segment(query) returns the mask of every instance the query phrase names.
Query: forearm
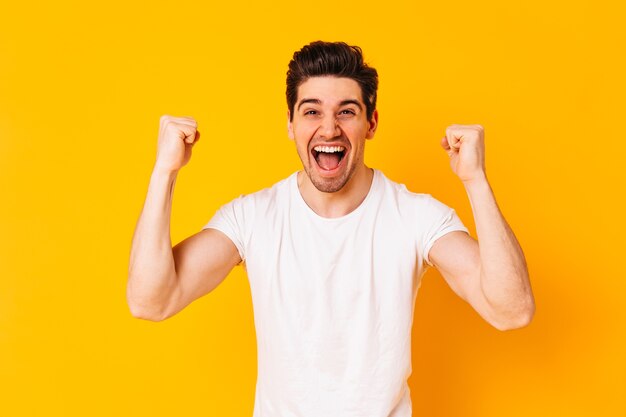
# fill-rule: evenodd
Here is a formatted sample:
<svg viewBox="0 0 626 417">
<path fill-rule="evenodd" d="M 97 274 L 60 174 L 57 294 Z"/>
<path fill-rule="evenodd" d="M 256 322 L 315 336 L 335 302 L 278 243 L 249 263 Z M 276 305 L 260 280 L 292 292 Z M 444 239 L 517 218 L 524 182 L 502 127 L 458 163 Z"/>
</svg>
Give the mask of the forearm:
<svg viewBox="0 0 626 417">
<path fill-rule="evenodd" d="M 158 318 L 172 293 L 176 280 L 176 273 L 170 234 L 170 223 L 173 192 L 176 180 L 176 173 L 171 173 L 155 169 L 152 173 L 144 206 L 136 226 L 131 247 L 127 293 L 128 304 L 134 316 L 144 318 Z"/>
<path fill-rule="evenodd" d="M 480 284 L 482 292 L 492 309 L 495 317 L 505 325 L 515 325 L 529 321 L 534 312 L 534 301 L 530 284 L 526 262 L 523 252 L 513 232 L 502 215 L 486 176 L 479 179 L 464 183 L 473 211 L 478 239 L 481 264 Z"/>
</svg>

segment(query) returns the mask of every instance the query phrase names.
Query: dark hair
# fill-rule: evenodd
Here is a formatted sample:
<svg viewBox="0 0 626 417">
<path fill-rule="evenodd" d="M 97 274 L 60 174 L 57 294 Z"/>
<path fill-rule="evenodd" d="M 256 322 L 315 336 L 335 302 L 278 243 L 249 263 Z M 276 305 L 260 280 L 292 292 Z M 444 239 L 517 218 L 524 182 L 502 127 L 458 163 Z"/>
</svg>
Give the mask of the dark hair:
<svg viewBox="0 0 626 417">
<path fill-rule="evenodd" d="M 330 76 L 351 78 L 357 82 L 361 88 L 362 98 L 366 108 L 367 120 L 371 119 L 376 108 L 378 77 L 377 71 L 363 62 L 363 56 L 361 48 L 357 46 L 350 46 L 343 42 L 330 42 L 316 41 L 304 46 L 301 50 L 294 53 L 287 72 L 287 85 L 286 92 L 288 108 L 290 112 L 290 118 L 293 119 L 294 107 L 296 103 L 299 86 L 310 78 L 318 76 Z"/>
</svg>

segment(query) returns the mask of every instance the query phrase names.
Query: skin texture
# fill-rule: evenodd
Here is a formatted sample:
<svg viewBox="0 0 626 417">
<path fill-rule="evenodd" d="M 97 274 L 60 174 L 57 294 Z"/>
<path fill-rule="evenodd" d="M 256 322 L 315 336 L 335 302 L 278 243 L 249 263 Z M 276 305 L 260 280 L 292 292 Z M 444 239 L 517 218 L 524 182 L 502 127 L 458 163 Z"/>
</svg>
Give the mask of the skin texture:
<svg viewBox="0 0 626 417">
<path fill-rule="evenodd" d="M 135 317 L 153 321 L 160 321 L 175 314 L 191 302 L 214 289 L 241 260 L 234 244 L 221 231 L 206 229 L 189 237 L 172 248 L 170 233 L 170 222 L 173 192 L 178 172 L 190 160 L 192 149 L 200 138 L 196 121 L 189 117 L 175 117 L 164 115 L 160 121 L 157 157 L 150 180 L 147 196 L 133 236 L 131 248 L 127 289 L 127 300 L 131 313 Z"/>
<path fill-rule="evenodd" d="M 448 154 L 451 168 L 463 183 L 471 203 L 479 242 L 462 232 L 453 232 L 443 236 L 432 245 L 429 258 L 453 290 L 466 301 L 487 321 L 500 330 L 510 330 L 528 325 L 534 315 L 535 305 L 526 263 L 521 247 L 499 209 L 486 175 L 484 129 L 481 125 L 451 125 L 446 130 L 446 135 L 439 143 Z"/>
<path fill-rule="evenodd" d="M 169 234 L 172 196 L 177 173 L 190 160 L 192 148 L 200 137 L 194 118 L 162 116 L 159 134 L 157 160 L 152 174 L 147 197 L 133 237 L 127 291 L 128 303 L 133 316 L 149 320 L 162 320 L 178 312 L 191 302 L 214 289 L 241 260 L 234 244 L 221 231 L 205 229 L 189 237 L 172 248 Z M 515 329 L 529 324 L 534 314 L 535 306 L 525 259 L 520 246 L 498 207 L 486 175 L 484 129 L 481 125 L 450 125 L 440 145 L 448 155 L 451 168 L 465 186 L 473 211 L 478 241 L 463 232 L 451 232 L 438 239 L 430 249 L 430 260 L 453 290 L 466 301 L 488 322 L 499 330 Z M 287 112 L 287 131 L 303 164 L 303 170 L 298 175 L 298 185 L 305 202 L 321 217 L 341 217 L 360 205 L 371 187 L 373 171 L 364 164 L 365 141 L 373 138 L 378 124 L 378 112 L 368 121 L 358 84 L 354 80 L 334 77 L 314 77 L 300 85 L 292 122 Z M 345 146 L 346 154 L 339 168 L 330 173 L 319 169 L 310 151 L 316 145 Z"/>
<path fill-rule="evenodd" d="M 374 112 L 371 120 L 367 119 L 365 106 L 358 83 L 350 78 L 327 77 L 312 77 L 300 85 L 292 121 L 287 112 L 287 129 L 289 137 L 295 142 L 297 152 L 302 162 L 304 170 L 298 177 L 299 188 L 304 199 L 311 208 L 320 215 L 326 217 L 340 217 L 355 209 L 363 201 L 369 190 L 373 176 L 373 171 L 364 165 L 365 142 L 373 138 L 378 124 L 378 113 Z M 328 174 L 320 170 L 311 152 L 316 145 L 344 146 L 346 150 L 341 169 L 337 173 Z"/>
</svg>

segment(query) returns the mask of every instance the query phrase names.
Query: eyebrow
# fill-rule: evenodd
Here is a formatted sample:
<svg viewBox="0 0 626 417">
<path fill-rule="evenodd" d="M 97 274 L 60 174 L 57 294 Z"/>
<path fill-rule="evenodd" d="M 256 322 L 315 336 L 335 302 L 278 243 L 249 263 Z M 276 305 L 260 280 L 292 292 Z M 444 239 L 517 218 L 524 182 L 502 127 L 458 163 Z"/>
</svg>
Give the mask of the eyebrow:
<svg viewBox="0 0 626 417">
<path fill-rule="evenodd" d="M 322 104 L 321 100 L 313 98 L 304 98 L 298 103 L 297 110 L 299 110 L 302 105 L 308 103 L 310 103 L 320 105 Z M 340 102 L 339 105 L 342 106 L 349 104 L 353 104 L 357 106 L 360 110 L 362 110 L 362 106 L 360 102 L 357 100 L 351 99 L 347 99 Z"/>
</svg>

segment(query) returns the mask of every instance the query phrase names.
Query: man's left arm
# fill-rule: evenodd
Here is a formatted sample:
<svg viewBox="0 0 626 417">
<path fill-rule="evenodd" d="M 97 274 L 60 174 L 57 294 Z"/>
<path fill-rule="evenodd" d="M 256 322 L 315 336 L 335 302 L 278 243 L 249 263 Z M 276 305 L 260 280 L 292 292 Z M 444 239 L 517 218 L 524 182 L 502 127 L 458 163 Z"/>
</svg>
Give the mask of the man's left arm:
<svg viewBox="0 0 626 417">
<path fill-rule="evenodd" d="M 487 321 L 499 330 L 515 329 L 529 324 L 534 314 L 535 305 L 524 254 L 513 232 L 502 215 L 486 176 L 484 158 L 484 131 L 481 125 L 451 125 L 446 131 L 446 137 L 442 139 L 441 145 L 448 153 L 452 169 L 464 184 L 473 212 L 478 238 L 478 242 L 464 232 L 451 232 L 438 239 L 430 249 L 429 258 L 432 264 L 436 267 L 453 290 L 466 301 Z"/>
</svg>

